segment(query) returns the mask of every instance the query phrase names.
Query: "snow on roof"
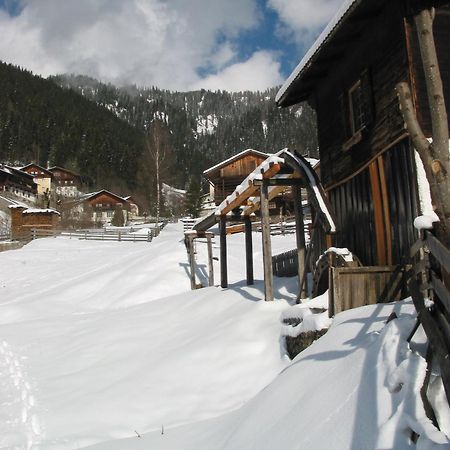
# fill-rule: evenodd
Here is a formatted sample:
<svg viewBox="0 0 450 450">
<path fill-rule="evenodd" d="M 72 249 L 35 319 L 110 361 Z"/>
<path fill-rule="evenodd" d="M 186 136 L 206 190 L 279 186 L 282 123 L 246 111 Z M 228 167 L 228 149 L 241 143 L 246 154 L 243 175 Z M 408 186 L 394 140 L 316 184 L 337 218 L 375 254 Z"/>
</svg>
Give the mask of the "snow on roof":
<svg viewBox="0 0 450 450">
<path fill-rule="evenodd" d="M 225 198 L 222 202 L 217 208 L 215 214 L 220 215 L 224 214 L 224 210 L 229 207 L 229 203 L 233 201 L 247 189 L 253 185 L 253 181 L 257 179 L 262 179 L 265 173 L 270 169 L 273 164 L 279 164 L 284 162 L 284 159 L 278 156 L 279 152 L 276 154 L 270 156 L 258 166 L 248 175 L 242 183 L 235 188 L 234 192 Z"/>
<path fill-rule="evenodd" d="M 276 103 L 279 104 L 291 85 L 301 74 L 304 70 L 310 67 L 317 53 L 322 47 L 333 35 L 347 15 L 352 9 L 364 0 L 345 0 L 339 10 L 319 36 L 318 38 L 282 86 L 278 92 L 275 98 Z"/>
<path fill-rule="evenodd" d="M 21 213 L 24 214 L 54 214 L 59 215 L 61 214 L 57 211 L 53 209 L 48 208 L 44 209 L 38 208 L 27 208 L 26 210 Z"/>
<path fill-rule="evenodd" d="M 234 161 L 246 155 L 251 153 L 261 157 L 266 158 L 271 155 L 269 153 L 265 153 L 257 150 L 251 149 L 247 149 L 243 151 L 207 169 L 202 173 L 205 174 L 205 175 L 214 171 L 221 167 L 225 166 Z"/>
<path fill-rule="evenodd" d="M 109 191 L 105 189 L 102 189 L 102 190 L 91 193 L 86 194 L 80 197 L 80 200 L 83 201 L 89 200 L 89 199 L 94 197 L 102 193 L 104 193 L 113 196 L 122 200 L 125 202 L 127 202 L 129 201 L 125 198 L 113 193 L 114 192 Z"/>
</svg>

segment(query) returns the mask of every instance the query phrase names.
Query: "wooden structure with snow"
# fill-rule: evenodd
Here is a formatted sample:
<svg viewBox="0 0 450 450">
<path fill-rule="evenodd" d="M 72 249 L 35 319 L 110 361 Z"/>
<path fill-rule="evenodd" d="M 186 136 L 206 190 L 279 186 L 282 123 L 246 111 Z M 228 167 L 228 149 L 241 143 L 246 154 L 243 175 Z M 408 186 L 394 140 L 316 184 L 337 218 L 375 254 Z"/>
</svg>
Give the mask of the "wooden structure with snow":
<svg viewBox="0 0 450 450">
<path fill-rule="evenodd" d="M 253 149 L 247 149 L 220 163 L 204 171 L 203 174 L 207 179 L 211 187 L 211 193 L 217 207 L 228 195 L 230 195 L 238 185 L 258 166 L 270 155 Z"/>
<path fill-rule="evenodd" d="M 400 81 L 408 81 L 412 87 L 414 104 L 419 121 L 427 136 L 431 136 L 430 114 L 427 108 L 423 69 L 413 17 L 420 9 L 436 6 L 434 32 L 446 96 L 450 99 L 450 4 L 442 1 L 364 0 L 347 0 L 333 19 L 279 91 L 275 100 L 281 108 L 307 101 L 316 109 L 321 167 L 321 181 L 336 215 L 337 233 L 320 242 L 314 242 L 316 255 L 321 254 L 327 246 L 345 247 L 358 256 L 363 266 L 395 267 L 406 263 L 409 258 L 409 250 L 417 237 L 412 223 L 419 212 L 419 187 L 417 174 L 420 167 L 401 115 L 395 87 Z"/>
</svg>

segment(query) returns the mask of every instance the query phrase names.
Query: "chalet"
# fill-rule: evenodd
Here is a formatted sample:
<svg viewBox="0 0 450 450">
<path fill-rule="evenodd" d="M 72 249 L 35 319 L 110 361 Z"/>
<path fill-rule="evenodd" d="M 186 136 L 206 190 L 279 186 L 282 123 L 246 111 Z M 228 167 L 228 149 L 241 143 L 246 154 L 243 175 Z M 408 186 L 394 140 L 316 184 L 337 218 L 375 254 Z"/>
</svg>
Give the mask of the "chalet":
<svg viewBox="0 0 450 450">
<path fill-rule="evenodd" d="M 54 184 L 51 182 L 54 180 L 54 176 L 52 172 L 45 168 L 35 163 L 31 163 L 19 169 L 22 171 L 27 173 L 33 177 L 33 181 L 37 184 L 37 188 L 38 202 L 47 203 L 45 206 L 49 206 L 52 190 L 54 190 Z"/>
<path fill-rule="evenodd" d="M 253 149 L 247 149 L 216 165 L 204 171 L 203 174 L 210 184 L 210 193 L 213 197 L 217 207 L 227 196 L 231 194 L 240 183 L 258 166 L 270 155 Z"/>
<path fill-rule="evenodd" d="M 420 52 L 413 16 L 420 10 L 435 5 L 434 34 L 446 97 L 450 99 L 450 6 L 448 2 L 434 1 L 374 0 L 347 0 L 278 92 L 276 99 L 278 106 L 287 107 L 306 101 L 316 110 L 320 156 L 320 174 L 322 183 L 336 215 L 337 225 L 336 233 L 316 242 L 315 254 L 319 255 L 329 246 L 346 247 L 357 256 L 363 266 L 391 266 L 407 263 L 410 248 L 417 237 L 412 222 L 419 213 L 421 201 L 416 172 L 421 168 L 402 118 L 396 91 L 397 82 L 407 81 L 411 87 L 416 115 L 427 137 L 431 137 L 431 124 Z"/>
<path fill-rule="evenodd" d="M 37 185 L 33 180 L 33 176 L 16 168 L 5 166 L 0 166 L 0 191 L 6 195 L 12 196 L 20 198 L 29 203 L 34 204 L 36 200 L 38 191 Z"/>
<path fill-rule="evenodd" d="M 124 222 L 128 221 L 130 217 L 130 204 L 126 199 L 107 190 L 102 190 L 92 193 L 84 194 L 78 199 L 68 206 L 68 210 L 64 214 L 65 218 L 70 217 L 74 219 L 83 219 L 98 225 L 103 225 L 111 222 L 115 212 L 118 208 L 122 213 L 124 218 Z"/>
<path fill-rule="evenodd" d="M 54 166 L 47 169 L 53 174 L 56 187 L 56 194 L 62 197 L 69 198 L 76 198 L 81 195 L 82 177 L 78 174 L 72 171 L 58 166 Z"/>
</svg>

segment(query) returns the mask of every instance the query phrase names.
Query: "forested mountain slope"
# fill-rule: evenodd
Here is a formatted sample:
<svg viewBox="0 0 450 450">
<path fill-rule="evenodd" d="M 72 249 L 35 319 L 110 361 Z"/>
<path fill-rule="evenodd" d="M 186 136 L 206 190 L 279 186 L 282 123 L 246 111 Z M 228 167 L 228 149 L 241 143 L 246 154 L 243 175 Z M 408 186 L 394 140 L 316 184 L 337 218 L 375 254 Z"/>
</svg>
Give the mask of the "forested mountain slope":
<svg viewBox="0 0 450 450">
<path fill-rule="evenodd" d="M 192 176 L 199 178 L 204 169 L 246 148 L 253 148 L 268 152 L 274 152 L 288 146 L 311 156 L 318 156 L 313 112 L 307 105 L 285 110 L 278 109 L 274 102 L 276 87 L 263 92 L 232 93 L 221 91 L 172 92 L 155 88 L 115 87 L 84 76 L 65 75 L 44 79 L 11 65 L 0 63 L 0 162 L 19 164 L 34 161 L 41 164 L 62 165 L 92 179 L 94 187 L 103 187 L 124 193 L 132 193 L 151 204 L 155 186 L 152 159 L 145 142 L 149 142 L 150 124 L 157 119 L 163 123 L 170 151 L 163 165 L 162 181 L 183 189 Z"/>
</svg>

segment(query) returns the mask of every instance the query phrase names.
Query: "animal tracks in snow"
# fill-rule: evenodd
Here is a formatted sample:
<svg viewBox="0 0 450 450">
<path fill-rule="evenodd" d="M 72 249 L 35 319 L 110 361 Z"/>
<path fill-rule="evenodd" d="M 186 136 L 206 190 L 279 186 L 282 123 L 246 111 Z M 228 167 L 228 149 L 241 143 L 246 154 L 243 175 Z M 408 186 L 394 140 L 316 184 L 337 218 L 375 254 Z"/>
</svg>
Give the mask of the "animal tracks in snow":
<svg viewBox="0 0 450 450">
<path fill-rule="evenodd" d="M 36 401 L 32 393 L 32 388 L 26 376 L 21 357 L 15 353 L 11 347 L 5 340 L 0 343 L 0 449 L 34 450 L 38 450 L 41 439 L 41 425 L 35 410 Z"/>
</svg>

